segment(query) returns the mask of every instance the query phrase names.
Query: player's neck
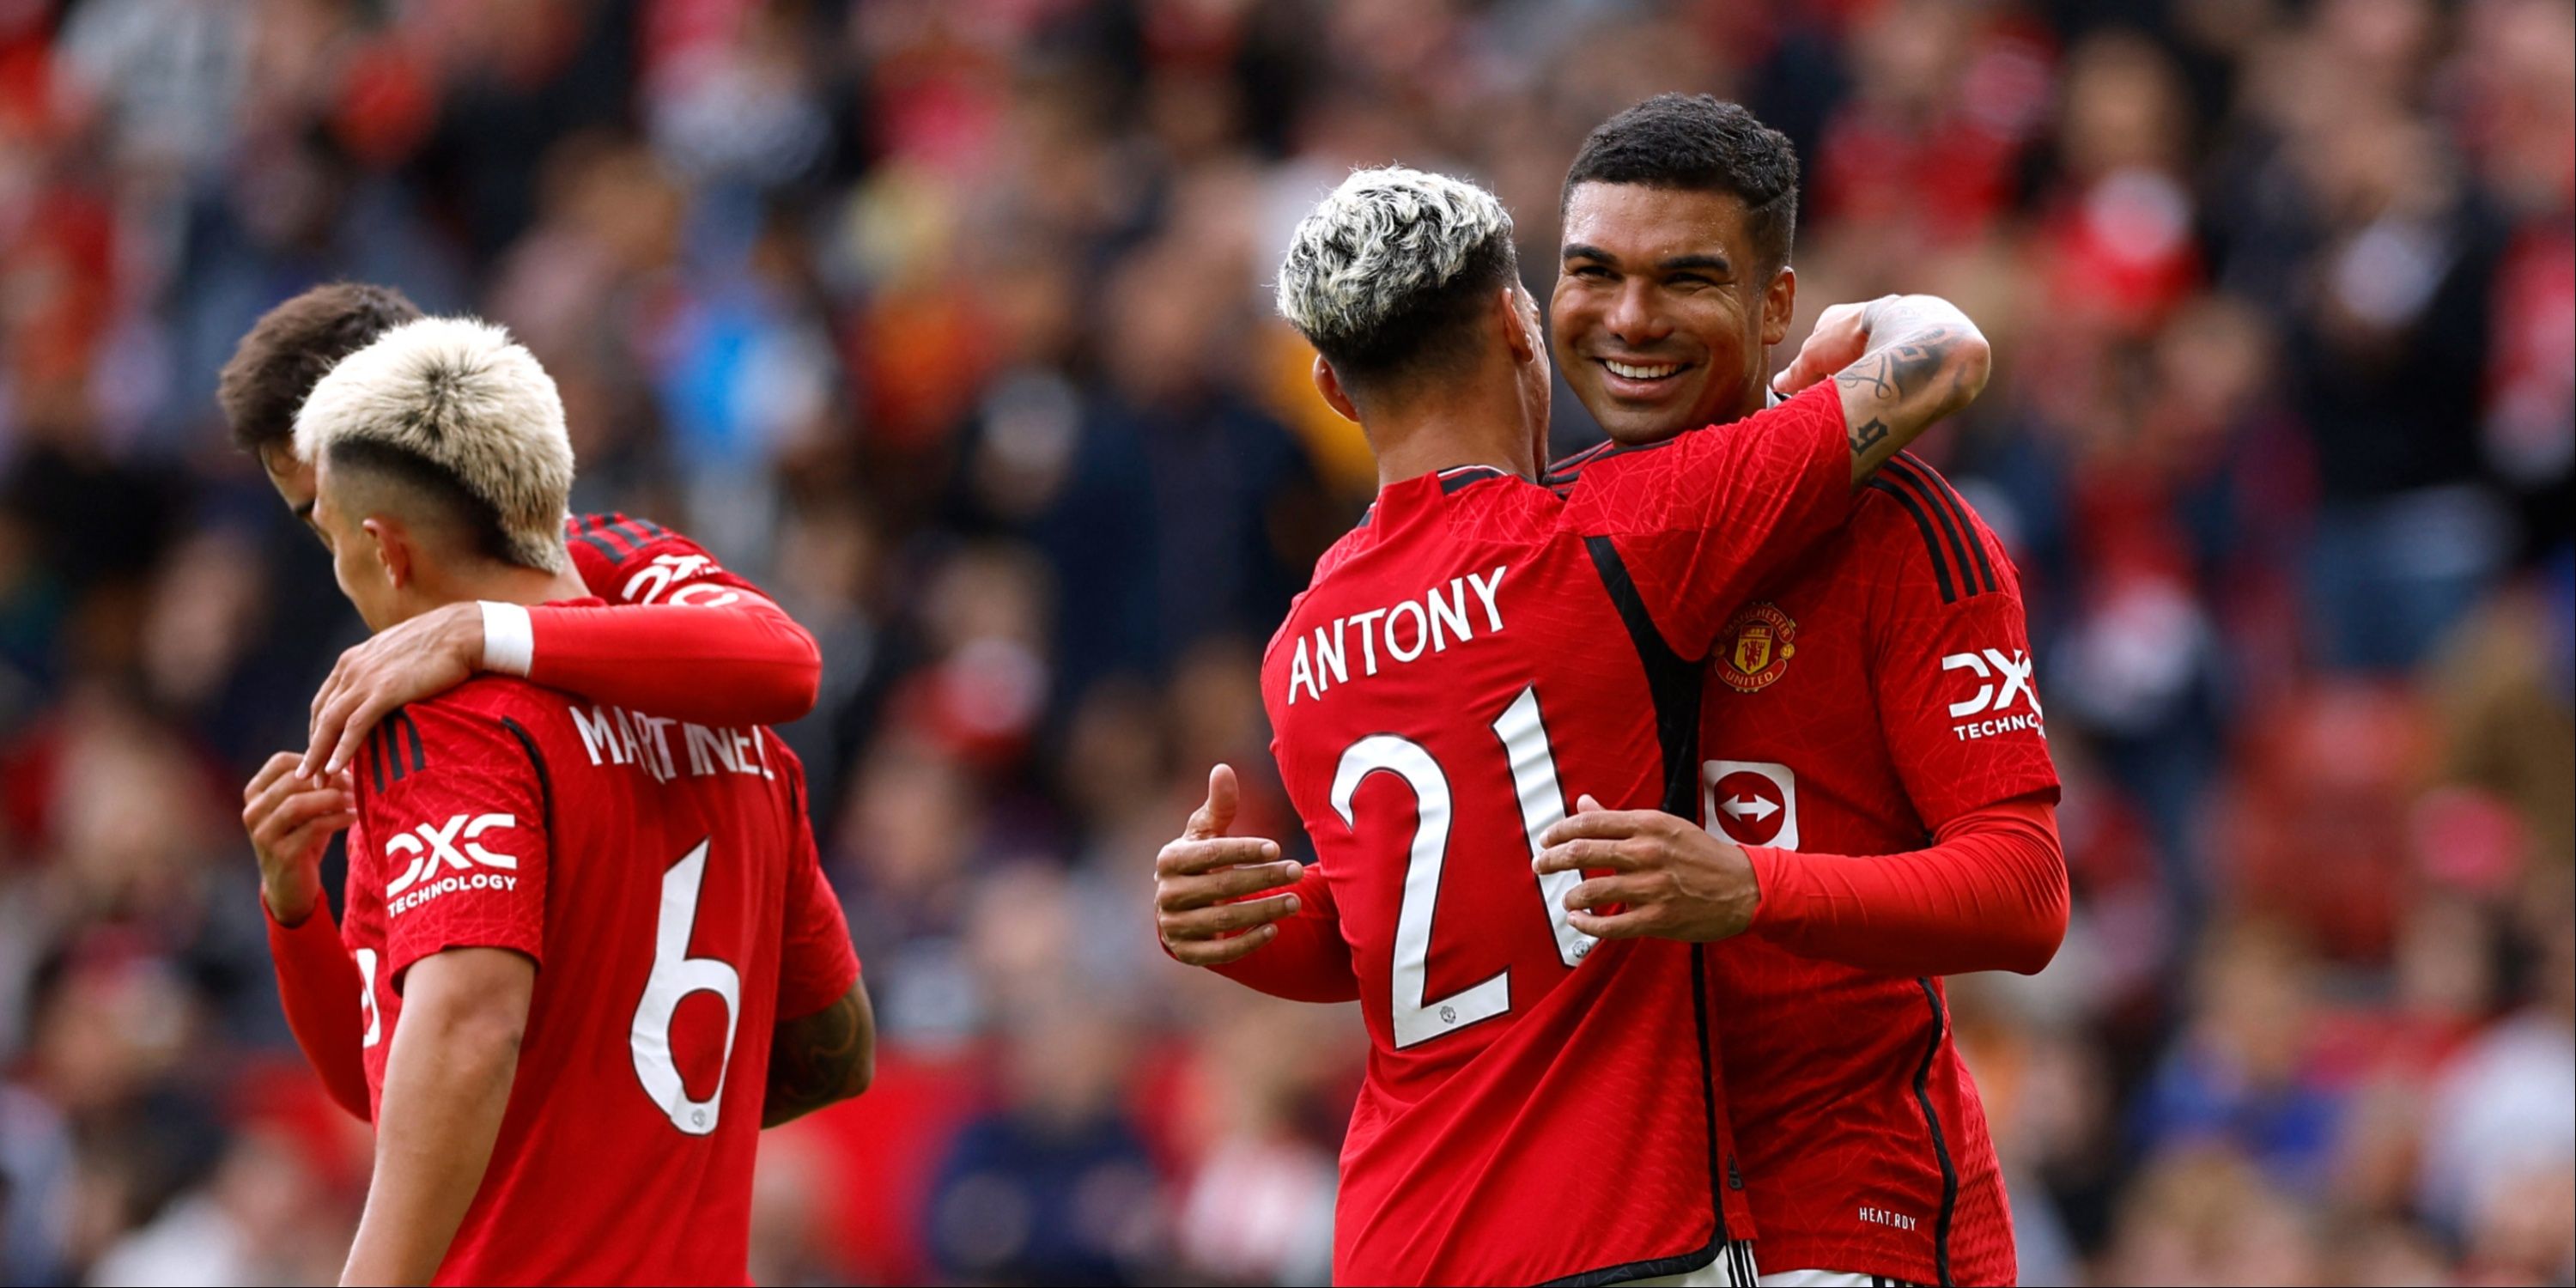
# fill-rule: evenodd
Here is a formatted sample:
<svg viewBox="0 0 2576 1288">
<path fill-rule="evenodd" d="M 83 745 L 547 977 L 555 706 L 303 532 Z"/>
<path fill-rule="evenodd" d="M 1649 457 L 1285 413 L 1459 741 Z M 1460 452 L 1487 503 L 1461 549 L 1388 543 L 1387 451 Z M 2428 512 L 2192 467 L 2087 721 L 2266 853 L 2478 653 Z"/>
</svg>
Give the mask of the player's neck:
<svg viewBox="0 0 2576 1288">
<path fill-rule="evenodd" d="M 493 561 L 433 578 L 424 577 L 421 589 L 434 606 L 457 602 L 484 601 L 529 605 L 588 597 L 590 592 L 572 570 L 552 572 Z"/>
<path fill-rule="evenodd" d="M 1538 476 L 1537 439 L 1510 384 L 1499 381 L 1501 387 L 1490 393 L 1417 397 L 1397 405 L 1367 408 L 1366 429 L 1377 458 L 1380 488 L 1427 474 L 1460 466 L 1489 465 L 1532 480 Z"/>
</svg>

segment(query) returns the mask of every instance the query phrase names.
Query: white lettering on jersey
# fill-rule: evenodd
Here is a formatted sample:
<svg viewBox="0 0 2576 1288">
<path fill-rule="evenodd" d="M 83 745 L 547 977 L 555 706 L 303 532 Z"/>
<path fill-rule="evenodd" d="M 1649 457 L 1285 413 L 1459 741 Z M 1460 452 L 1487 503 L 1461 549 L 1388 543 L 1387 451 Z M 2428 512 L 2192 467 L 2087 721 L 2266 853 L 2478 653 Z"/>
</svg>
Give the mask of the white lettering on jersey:
<svg viewBox="0 0 2576 1288">
<path fill-rule="evenodd" d="M 2034 663 L 2025 649 L 2014 649 L 2009 657 L 2001 650 L 1989 648 L 1976 652 L 1961 652 L 1944 656 L 1939 662 L 1943 672 L 1966 671 L 1979 682 L 1975 692 L 1965 699 L 1947 704 L 1947 714 L 1956 719 L 1992 712 L 1993 718 L 1954 725 L 1954 736 L 1963 741 L 2026 729 L 2044 736 L 2043 715 L 2033 679 Z M 2027 714 L 2008 714 L 2017 703 L 2028 706 Z"/>
<path fill-rule="evenodd" d="M 1496 593 L 1509 568 L 1506 564 L 1483 574 L 1470 573 L 1395 605 L 1354 614 L 1318 626 L 1297 639 L 1291 659 L 1287 701 L 1291 706 L 1302 697 L 1318 699 L 1335 687 L 1351 682 L 1351 638 L 1357 637 L 1361 678 L 1380 673 L 1380 643 L 1390 664 L 1409 663 L 1475 639 L 1479 630 L 1478 615 L 1470 605 L 1470 591 L 1483 610 L 1481 630 L 1490 635 L 1503 629 Z"/>
<path fill-rule="evenodd" d="M 659 717 L 649 717 L 604 704 L 588 708 L 567 706 L 591 765 L 635 766 L 659 783 L 668 783 L 681 772 L 681 762 L 674 757 L 669 730 L 677 724 L 687 773 L 696 778 L 720 772 L 774 779 L 766 754 L 765 735 L 756 727 L 710 727 Z"/>
<path fill-rule="evenodd" d="M 662 601 L 667 592 L 670 604 L 692 604 L 709 607 L 720 607 L 739 602 L 742 596 L 731 588 L 720 583 L 693 581 L 723 571 L 710 557 L 702 554 L 670 555 L 656 555 L 651 563 L 629 579 L 622 591 L 623 598 L 632 603 L 651 604 Z M 671 588 L 676 582 L 681 585 L 675 593 Z"/>
<path fill-rule="evenodd" d="M 386 886 L 388 916 L 397 915 L 445 894 L 464 889 L 514 890 L 518 878 L 514 874 L 518 866 L 517 856 L 488 849 L 476 839 L 495 829 L 512 829 L 518 826 L 513 814 L 487 813 L 478 815 L 456 814 L 442 824 L 423 823 L 387 839 L 384 849 L 388 861 L 405 854 L 411 856 L 407 868 Z M 465 876 L 443 875 L 448 868 Z"/>
</svg>

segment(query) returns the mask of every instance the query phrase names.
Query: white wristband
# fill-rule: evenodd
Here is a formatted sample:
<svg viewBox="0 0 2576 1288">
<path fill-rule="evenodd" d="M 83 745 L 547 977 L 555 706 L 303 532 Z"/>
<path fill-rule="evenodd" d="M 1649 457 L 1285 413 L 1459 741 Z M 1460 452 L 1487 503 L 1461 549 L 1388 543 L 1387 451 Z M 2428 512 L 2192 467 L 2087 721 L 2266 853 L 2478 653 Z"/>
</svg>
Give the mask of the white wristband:
<svg viewBox="0 0 2576 1288">
<path fill-rule="evenodd" d="M 491 601 L 478 601 L 481 610 L 484 639 L 482 664 L 484 671 L 519 676 L 527 675 L 532 664 L 534 643 L 532 621 L 527 608 L 521 605 Z"/>
</svg>

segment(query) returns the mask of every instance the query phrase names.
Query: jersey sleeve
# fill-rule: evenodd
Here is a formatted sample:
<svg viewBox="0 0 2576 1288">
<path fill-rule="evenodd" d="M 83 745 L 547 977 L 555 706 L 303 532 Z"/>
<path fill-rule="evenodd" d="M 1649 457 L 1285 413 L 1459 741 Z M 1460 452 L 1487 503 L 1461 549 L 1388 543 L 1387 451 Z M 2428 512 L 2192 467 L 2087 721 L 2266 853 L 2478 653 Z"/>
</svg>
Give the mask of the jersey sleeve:
<svg viewBox="0 0 2576 1288">
<path fill-rule="evenodd" d="M 545 891 L 550 853 L 544 791 L 532 753 L 507 726 L 489 715 L 400 707 L 382 722 L 356 767 L 360 782 L 358 810 L 366 837 L 380 849 L 353 867 L 353 879 L 381 880 L 386 914 L 386 967 L 397 991 L 407 967 L 427 955 L 454 948 L 483 947 L 514 950 L 543 966 Z"/>
<path fill-rule="evenodd" d="M 1358 983 L 1347 943 L 1341 936 L 1338 915 L 1329 884 L 1320 871 L 1310 866 L 1292 892 L 1299 897 L 1299 911 L 1277 922 L 1273 941 L 1237 960 L 1209 968 L 1219 974 L 1262 993 L 1290 1000 L 1323 1003 L 1353 1001 L 1359 997 Z"/>
<path fill-rule="evenodd" d="M 2035 795 L 1967 811 L 1946 822 L 1926 849 L 1896 855 L 1844 856 L 1746 846 L 1761 894 L 1750 930 L 1805 956 L 1892 975 L 1948 975 L 1993 969 L 2035 974 L 2049 963 L 2063 940 L 2070 914 L 2067 874 L 2051 803 Z"/>
<path fill-rule="evenodd" d="M 818 849 L 804 804 L 805 788 L 801 764 L 765 730 L 759 736 L 773 738 L 773 751 L 790 776 L 794 805 L 789 825 L 794 839 L 782 921 L 783 949 L 775 1018 L 780 1024 L 815 1014 L 844 996 L 859 979 L 861 970 L 841 904 L 822 869 Z"/>
<path fill-rule="evenodd" d="M 1689 432 L 1649 447 L 1608 449 L 1582 462 L 1567 491 L 1567 521 L 1579 527 L 1599 564 L 1613 554 L 1618 568 L 1603 567 L 1617 595 L 1624 578 L 1675 653 L 1694 660 L 1706 654 L 1723 622 L 1762 576 L 1801 553 L 1840 524 L 1851 506 L 1850 453 L 1837 386 L 1824 380 L 1789 401 L 1733 423 Z"/>
<path fill-rule="evenodd" d="M 262 900 L 263 914 L 282 1007 L 295 1040 L 333 1101 L 364 1122 L 372 1117 L 372 1103 L 363 1056 L 364 1029 L 363 978 L 326 905 L 318 904 L 299 925 L 291 927 L 280 924 Z"/>
<path fill-rule="evenodd" d="M 2059 786 L 2048 748 L 2016 571 L 1992 533 L 1944 478 L 1911 455 L 1900 455 L 1867 484 L 1867 500 L 1854 520 L 1858 547 L 1884 571 L 1869 605 L 1868 637 L 1878 717 L 1896 768 L 1917 813 L 1931 829 L 1980 806 L 2039 793 L 2053 794 Z"/>
<path fill-rule="evenodd" d="M 748 580 L 727 571 L 695 542 L 648 520 L 614 514 L 578 516 L 567 524 L 568 549 L 588 589 L 616 608 L 552 605 L 529 608 L 524 672 L 530 680 L 608 703 L 700 723 L 731 725 L 786 723 L 810 712 L 818 691 L 822 661 L 814 638 Z"/>
</svg>

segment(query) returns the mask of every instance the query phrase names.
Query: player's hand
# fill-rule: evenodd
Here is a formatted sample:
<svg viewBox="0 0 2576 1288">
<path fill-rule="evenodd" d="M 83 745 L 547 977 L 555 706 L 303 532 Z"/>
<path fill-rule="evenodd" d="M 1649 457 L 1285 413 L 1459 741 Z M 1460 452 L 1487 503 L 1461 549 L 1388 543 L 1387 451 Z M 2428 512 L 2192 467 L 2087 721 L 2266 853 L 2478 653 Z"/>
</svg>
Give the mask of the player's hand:
<svg viewBox="0 0 2576 1288">
<path fill-rule="evenodd" d="M 481 609 L 475 602 L 449 604 L 395 626 L 344 652 L 311 703 L 311 743 L 300 764 L 303 774 L 340 773 L 348 767 L 379 719 L 396 707 L 445 692 L 470 677 L 482 660 L 484 645 Z"/>
<path fill-rule="evenodd" d="M 1607 871 L 1583 881 L 1566 894 L 1569 925 L 1601 939 L 1649 937 L 1708 943 L 1741 934 L 1749 925 L 1760 896 L 1749 859 L 1739 847 L 1682 818 L 1660 811 L 1606 811 L 1590 795 L 1579 797 L 1578 811 L 1546 831 L 1533 867 L 1541 875 L 1564 871 Z M 1619 905 L 1612 916 L 1595 911 Z"/>
<path fill-rule="evenodd" d="M 1815 326 L 1788 368 L 1773 379 L 1772 388 L 1784 396 L 1793 395 L 1859 360 L 1866 350 L 1870 333 L 1871 303 L 1848 303 L 1829 306 L 1818 316 Z"/>
<path fill-rule="evenodd" d="M 1301 863 L 1281 860 L 1279 845 L 1265 838 L 1227 836 L 1239 803 L 1239 788 L 1232 768 L 1219 763 L 1210 773 L 1207 801 L 1192 814 L 1181 837 L 1165 845 L 1157 856 L 1154 909 L 1159 936 L 1172 955 L 1188 965 L 1211 966 L 1238 960 L 1276 937 L 1275 922 L 1296 912 L 1300 902 L 1294 893 L 1258 899 L 1248 897 L 1297 883 L 1304 873 Z"/>
<path fill-rule="evenodd" d="M 330 837 L 354 821 L 354 784 L 346 772 L 314 779 L 300 773 L 297 753 L 280 751 L 270 758 L 244 789 L 243 823 L 251 839 L 260 868 L 263 895 L 271 915 L 284 926 L 301 924 L 318 904 L 322 895 L 319 862 Z"/>
</svg>

